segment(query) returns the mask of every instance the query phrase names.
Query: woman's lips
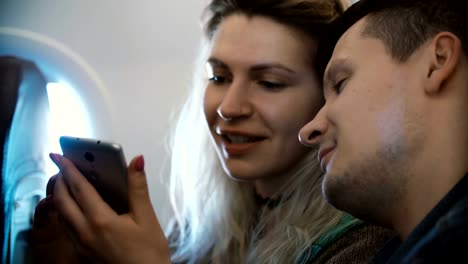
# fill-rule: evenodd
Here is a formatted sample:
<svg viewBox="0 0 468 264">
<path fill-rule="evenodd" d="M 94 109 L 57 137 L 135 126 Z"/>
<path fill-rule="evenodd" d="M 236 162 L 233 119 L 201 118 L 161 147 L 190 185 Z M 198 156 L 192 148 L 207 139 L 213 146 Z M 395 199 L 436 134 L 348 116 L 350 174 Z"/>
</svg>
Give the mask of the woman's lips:
<svg viewBox="0 0 468 264">
<path fill-rule="evenodd" d="M 252 151 L 255 147 L 263 141 L 263 140 L 251 142 L 241 143 L 231 143 L 225 140 L 223 140 L 222 145 L 223 148 L 227 154 L 235 156 L 236 155 L 243 155 L 247 154 Z"/>
<path fill-rule="evenodd" d="M 264 141 L 267 137 L 261 135 L 257 133 L 252 133 L 241 130 L 234 129 L 230 128 L 219 128 L 219 127 L 215 130 L 220 137 L 221 141 L 221 146 L 225 152 L 229 155 L 242 155 L 247 154 L 256 148 L 260 143 Z"/>
</svg>

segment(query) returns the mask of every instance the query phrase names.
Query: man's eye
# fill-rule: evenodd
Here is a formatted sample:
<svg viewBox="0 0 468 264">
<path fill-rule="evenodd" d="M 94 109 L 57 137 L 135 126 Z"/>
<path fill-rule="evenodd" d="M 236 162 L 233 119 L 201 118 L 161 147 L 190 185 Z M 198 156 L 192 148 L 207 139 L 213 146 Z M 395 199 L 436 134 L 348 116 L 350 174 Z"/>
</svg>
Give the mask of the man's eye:
<svg viewBox="0 0 468 264">
<path fill-rule="evenodd" d="M 346 79 L 341 79 L 341 80 L 335 83 L 334 88 L 335 92 L 338 94 L 340 94 L 342 91 L 344 87 L 344 81 L 345 83 Z"/>
<path fill-rule="evenodd" d="M 286 85 L 282 83 L 273 82 L 269 81 L 259 81 L 258 84 L 265 88 L 269 90 L 276 90 L 281 89 L 285 87 L 286 87 Z"/>
<path fill-rule="evenodd" d="M 221 84 L 225 82 L 226 80 L 226 78 L 222 76 L 212 76 L 212 77 L 208 79 L 211 83 L 212 82 L 216 84 Z"/>
</svg>

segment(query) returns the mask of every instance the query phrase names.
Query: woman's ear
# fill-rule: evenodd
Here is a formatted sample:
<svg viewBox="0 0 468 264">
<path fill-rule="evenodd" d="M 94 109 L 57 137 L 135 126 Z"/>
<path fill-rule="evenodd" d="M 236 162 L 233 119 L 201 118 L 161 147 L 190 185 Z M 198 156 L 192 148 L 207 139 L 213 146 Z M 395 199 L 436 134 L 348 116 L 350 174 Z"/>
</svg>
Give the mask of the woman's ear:
<svg viewBox="0 0 468 264">
<path fill-rule="evenodd" d="M 456 69 L 462 54 L 462 48 L 460 39 L 452 33 L 448 32 L 440 32 L 434 37 L 429 45 L 428 50 L 430 58 L 429 59 L 430 65 L 427 79 L 427 83 L 425 86 L 425 92 L 432 94 L 440 92 L 444 89 L 444 84 L 452 75 Z"/>
</svg>

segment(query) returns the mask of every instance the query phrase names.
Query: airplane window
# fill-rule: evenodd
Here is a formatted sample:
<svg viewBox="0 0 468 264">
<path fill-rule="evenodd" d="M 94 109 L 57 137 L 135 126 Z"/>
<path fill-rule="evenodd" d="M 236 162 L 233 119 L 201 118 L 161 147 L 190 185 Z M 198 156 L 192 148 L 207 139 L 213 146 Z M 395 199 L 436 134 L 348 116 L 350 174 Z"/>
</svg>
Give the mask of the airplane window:
<svg viewBox="0 0 468 264">
<path fill-rule="evenodd" d="M 82 137 L 112 138 L 113 126 L 113 108 L 107 87 L 93 67 L 77 53 L 60 42 L 38 33 L 16 28 L 0 27 L 0 55 L 11 58 L 24 69 L 20 84 L 15 86 L 19 92 L 16 109 L 10 109 L 16 114 L 9 126 L 7 150 L 4 165 L 0 187 L 4 190 L 0 198 L 4 213 L 0 220 L 0 253 L 1 263 L 27 264 L 32 263 L 30 248 L 30 232 L 34 209 L 38 201 L 45 196 L 45 187 L 49 177 L 57 173 L 58 169 L 48 157 L 49 152 L 61 153 L 59 137 L 63 135 Z M 14 102 L 10 96 L 7 102 Z M 7 106 L 4 102 L 1 106 Z M 0 99 L 5 99 L 4 95 Z"/>
<path fill-rule="evenodd" d="M 49 152 L 62 153 L 59 143 L 59 137 L 63 135 L 67 135 L 79 137 L 90 137 L 94 133 L 91 125 L 88 111 L 86 109 L 81 97 L 72 86 L 65 83 L 55 83 L 49 82 L 47 85 L 47 91 L 50 111 L 49 128 Z M 57 173 L 58 169 L 52 161 L 48 160 L 47 161 L 46 169 L 47 175 L 51 176 Z"/>
</svg>

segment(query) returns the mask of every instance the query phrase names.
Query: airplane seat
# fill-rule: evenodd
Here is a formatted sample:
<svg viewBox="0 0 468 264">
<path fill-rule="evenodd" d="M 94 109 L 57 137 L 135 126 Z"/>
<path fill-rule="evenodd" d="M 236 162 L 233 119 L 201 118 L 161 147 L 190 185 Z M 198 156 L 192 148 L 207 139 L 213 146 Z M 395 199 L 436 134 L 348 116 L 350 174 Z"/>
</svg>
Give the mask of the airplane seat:
<svg viewBox="0 0 468 264">
<path fill-rule="evenodd" d="M 1 174 L 1 186 L 2 226 L 1 231 L 3 235 L 2 246 L 2 263 L 32 263 L 30 241 L 33 216 L 36 205 L 45 195 L 45 190 L 48 178 L 46 174 L 46 166 L 48 139 L 48 126 L 49 106 L 46 87 L 47 83 L 43 75 L 33 62 L 10 56 L 0 56 L 0 147 L 2 151 L 0 156 Z"/>
</svg>

